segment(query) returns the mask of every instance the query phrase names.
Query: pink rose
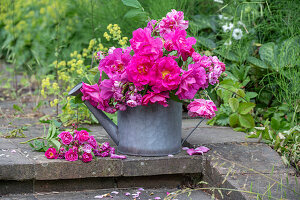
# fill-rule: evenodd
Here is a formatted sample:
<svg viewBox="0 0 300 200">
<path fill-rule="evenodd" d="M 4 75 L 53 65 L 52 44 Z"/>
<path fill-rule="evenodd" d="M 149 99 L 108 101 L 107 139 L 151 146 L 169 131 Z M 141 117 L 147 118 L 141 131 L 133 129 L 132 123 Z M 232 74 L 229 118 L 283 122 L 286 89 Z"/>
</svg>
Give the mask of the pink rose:
<svg viewBox="0 0 300 200">
<path fill-rule="evenodd" d="M 84 146 L 82 148 L 83 151 L 87 153 L 91 153 L 93 148 L 92 145 L 91 145 L 87 143 L 88 144 L 84 144 Z"/>
<path fill-rule="evenodd" d="M 81 143 L 82 143 L 88 140 L 89 138 L 89 134 L 86 130 L 83 130 L 79 131 L 76 135 L 76 139 Z"/>
<path fill-rule="evenodd" d="M 145 56 L 134 55 L 126 70 L 128 76 L 128 80 L 131 82 L 132 82 L 137 86 L 141 86 L 149 84 L 152 80 L 154 71 L 152 68 L 153 68 L 153 61 L 149 57 Z"/>
<path fill-rule="evenodd" d="M 188 21 L 185 21 L 184 18 L 184 13 L 181 11 L 177 11 L 173 9 L 172 8 L 171 12 L 167 13 L 166 17 L 161 20 L 159 24 L 159 31 L 161 36 L 163 36 L 168 33 L 175 31 L 176 29 L 183 30 L 188 28 Z"/>
<path fill-rule="evenodd" d="M 78 160 L 78 155 L 77 151 L 73 150 L 74 149 L 69 149 L 65 154 L 65 159 L 68 161 L 74 161 Z"/>
<path fill-rule="evenodd" d="M 108 78 L 112 78 L 116 75 L 120 75 L 124 73 L 126 67 L 131 59 L 130 51 L 121 49 L 122 48 L 117 48 L 113 50 L 112 50 L 110 54 L 100 61 L 99 66 L 98 68 L 100 72 L 103 71 L 110 77 Z"/>
<path fill-rule="evenodd" d="M 73 136 L 69 133 L 71 132 L 64 131 L 62 132 L 57 136 L 61 139 L 61 140 L 64 145 L 69 145 L 73 140 Z"/>
<path fill-rule="evenodd" d="M 164 38 L 168 43 L 172 43 L 174 47 L 172 48 L 175 50 L 177 50 L 178 54 L 179 55 L 181 56 L 183 61 L 186 61 L 188 57 L 192 56 L 192 55 L 194 52 L 194 50 L 192 46 L 197 42 L 195 38 L 193 37 L 186 38 L 187 34 L 185 30 L 175 30 L 175 31 L 165 35 Z"/>
<path fill-rule="evenodd" d="M 95 149 L 97 149 L 99 147 L 97 142 L 95 138 L 93 137 L 95 136 L 90 136 L 89 140 L 88 141 L 89 144 Z"/>
<path fill-rule="evenodd" d="M 82 155 L 82 161 L 86 163 L 87 162 L 88 162 L 92 161 L 93 157 L 91 153 L 84 152 Z"/>
<path fill-rule="evenodd" d="M 193 99 L 195 95 L 200 88 L 205 88 L 207 84 L 206 83 L 206 73 L 205 69 L 199 66 L 199 64 L 190 64 L 188 68 L 188 71 L 184 71 L 184 72 L 182 75 L 181 80 L 178 91 L 175 93 L 177 94 L 179 99 Z"/>
<path fill-rule="evenodd" d="M 142 29 L 140 28 L 134 31 L 133 32 L 133 36 L 131 40 L 130 38 L 130 43 L 133 50 L 136 55 L 149 57 L 151 60 L 155 60 L 162 56 L 163 54 L 163 44 L 161 39 L 157 38 L 151 37 L 151 29 L 147 28 Z"/>
<path fill-rule="evenodd" d="M 178 65 L 178 64 L 173 58 L 169 57 L 162 57 L 155 62 L 154 69 L 156 73 L 154 78 L 153 76 L 152 78 L 152 82 L 156 84 L 152 87 L 153 91 L 158 93 L 164 91 L 168 91 L 173 90 L 177 88 L 180 82 L 181 76 L 180 78 L 181 69 Z"/>
<path fill-rule="evenodd" d="M 188 110 L 188 114 L 192 117 L 200 116 L 201 117 L 209 119 L 213 118 L 216 114 L 215 115 L 215 111 L 217 111 L 217 109 L 213 101 L 209 100 L 201 99 L 196 99 L 190 103 L 187 107 Z"/>
<path fill-rule="evenodd" d="M 147 29 L 148 27 L 151 31 L 152 33 L 153 31 L 158 29 L 158 27 L 154 27 L 154 25 L 155 25 L 157 21 L 155 20 L 150 20 L 147 24 Z"/>
<path fill-rule="evenodd" d="M 58 156 L 57 152 L 55 148 L 50 148 L 45 152 L 45 156 L 49 159 L 57 159 L 58 157 Z"/>
<path fill-rule="evenodd" d="M 83 82 L 82 88 L 80 90 L 82 93 L 83 94 L 82 98 L 83 102 L 84 100 L 88 100 L 92 106 L 93 105 L 96 108 L 100 101 L 103 101 L 100 96 L 100 90 L 98 84 L 91 85 L 84 83 Z"/>
<path fill-rule="evenodd" d="M 166 107 L 168 106 L 167 99 L 168 97 L 169 99 L 169 93 L 167 92 L 163 92 L 159 93 L 151 92 L 148 91 L 146 95 L 144 95 L 142 101 L 142 105 L 146 105 L 150 104 L 148 103 L 153 104 L 157 102 L 159 104 L 164 105 L 162 106 Z"/>
</svg>

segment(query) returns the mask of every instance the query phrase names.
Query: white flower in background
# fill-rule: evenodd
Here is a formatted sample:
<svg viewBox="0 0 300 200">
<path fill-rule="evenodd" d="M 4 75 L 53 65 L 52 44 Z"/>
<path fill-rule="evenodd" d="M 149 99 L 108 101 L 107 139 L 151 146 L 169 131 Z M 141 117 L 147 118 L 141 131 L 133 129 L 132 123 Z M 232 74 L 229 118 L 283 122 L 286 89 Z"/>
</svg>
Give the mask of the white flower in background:
<svg viewBox="0 0 300 200">
<path fill-rule="evenodd" d="M 234 28 L 232 35 L 235 40 L 240 40 L 242 38 L 243 34 L 241 29 L 240 28 L 236 28 L 235 30 Z"/>
<path fill-rule="evenodd" d="M 223 15 L 218 15 L 218 17 L 221 21 L 223 19 Z"/>
<path fill-rule="evenodd" d="M 223 4 L 224 3 L 223 0 L 215 0 L 213 1 L 219 3 Z"/>
<path fill-rule="evenodd" d="M 108 50 L 108 54 L 112 54 L 113 52 L 116 48 L 113 46 L 109 48 L 111 49 Z"/>
<path fill-rule="evenodd" d="M 227 41 L 223 44 L 226 46 L 230 46 L 232 43 L 232 41 L 230 40 Z"/>
<path fill-rule="evenodd" d="M 226 32 L 231 31 L 232 27 L 233 29 L 233 24 L 231 23 L 228 24 L 227 22 L 226 24 L 222 26 L 223 31 Z"/>
</svg>

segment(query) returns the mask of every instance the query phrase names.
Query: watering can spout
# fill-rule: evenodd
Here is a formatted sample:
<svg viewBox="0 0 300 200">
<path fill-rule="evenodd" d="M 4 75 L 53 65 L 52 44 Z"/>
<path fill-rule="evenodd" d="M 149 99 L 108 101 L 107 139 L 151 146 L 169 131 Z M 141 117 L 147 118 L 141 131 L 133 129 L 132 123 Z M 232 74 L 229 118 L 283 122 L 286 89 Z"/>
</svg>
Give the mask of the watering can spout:
<svg viewBox="0 0 300 200">
<path fill-rule="evenodd" d="M 117 146 L 119 143 L 118 132 L 118 128 L 116 124 L 109 118 L 108 118 L 104 112 L 98 109 L 91 105 L 88 101 L 84 101 L 84 103 L 96 118 L 113 140 L 116 144 Z M 77 85 L 72 89 L 71 89 L 68 95 L 72 96 L 76 96 L 80 94 L 81 92 L 80 90 L 82 86 L 82 83 L 81 83 Z"/>
</svg>

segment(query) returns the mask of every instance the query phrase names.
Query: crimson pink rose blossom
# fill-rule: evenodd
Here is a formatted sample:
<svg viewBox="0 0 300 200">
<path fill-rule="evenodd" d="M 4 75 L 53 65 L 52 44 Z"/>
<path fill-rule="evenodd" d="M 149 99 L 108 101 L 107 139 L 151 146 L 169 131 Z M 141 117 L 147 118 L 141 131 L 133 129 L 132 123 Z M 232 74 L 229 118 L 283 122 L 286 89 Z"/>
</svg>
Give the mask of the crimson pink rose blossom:
<svg viewBox="0 0 300 200">
<path fill-rule="evenodd" d="M 57 152 L 55 148 L 50 148 L 45 152 L 45 156 L 49 159 L 57 159 L 58 157 L 58 156 Z"/>
</svg>

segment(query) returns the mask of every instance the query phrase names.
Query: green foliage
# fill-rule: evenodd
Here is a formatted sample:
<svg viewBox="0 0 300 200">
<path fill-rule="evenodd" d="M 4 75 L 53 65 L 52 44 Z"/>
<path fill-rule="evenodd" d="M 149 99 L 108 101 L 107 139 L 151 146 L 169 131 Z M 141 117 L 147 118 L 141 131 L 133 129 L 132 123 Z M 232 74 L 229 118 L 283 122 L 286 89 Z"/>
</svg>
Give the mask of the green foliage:
<svg viewBox="0 0 300 200">
<path fill-rule="evenodd" d="M 28 143 L 33 150 L 37 151 L 44 152 L 51 146 L 59 150 L 60 146 L 60 142 L 56 139 L 58 139 L 59 129 L 62 124 L 55 120 L 48 120 L 44 122 L 49 124 L 48 132 L 46 134 L 46 128 L 44 125 L 44 133 L 42 137 L 37 137 L 24 142 L 20 142 L 23 144 Z"/>
</svg>

